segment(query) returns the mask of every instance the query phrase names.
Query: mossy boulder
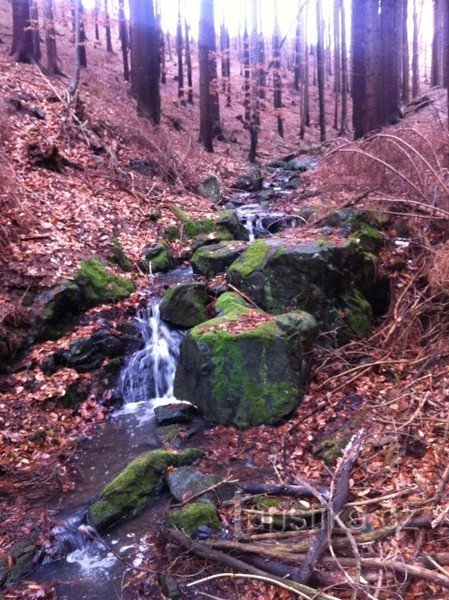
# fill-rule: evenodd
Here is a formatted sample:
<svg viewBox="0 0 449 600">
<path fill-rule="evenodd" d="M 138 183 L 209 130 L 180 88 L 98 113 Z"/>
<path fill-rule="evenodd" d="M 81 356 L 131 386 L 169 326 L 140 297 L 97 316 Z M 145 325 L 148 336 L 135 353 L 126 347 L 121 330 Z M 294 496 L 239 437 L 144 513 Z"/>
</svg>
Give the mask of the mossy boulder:
<svg viewBox="0 0 449 600">
<path fill-rule="evenodd" d="M 0 587 L 14 584 L 24 577 L 30 574 L 36 568 L 38 561 L 37 548 L 34 541 L 23 541 L 15 543 L 6 553 L 6 556 L 0 559 Z"/>
<path fill-rule="evenodd" d="M 215 423 L 236 425 L 241 428 L 263 424 L 273 424 L 285 417 L 295 408 L 303 392 L 303 387 L 309 375 L 310 361 L 310 349 L 316 335 L 316 324 L 314 318 L 308 313 L 297 311 L 275 317 L 253 309 L 236 294 L 224 293 L 216 304 L 219 316 L 190 330 L 181 344 L 180 358 L 176 372 L 174 393 L 178 398 L 189 401 L 198 408 L 207 419 Z"/>
<path fill-rule="evenodd" d="M 75 273 L 73 278 L 76 285 L 79 287 L 88 306 L 94 306 L 109 302 L 113 302 L 127 297 L 135 290 L 135 286 L 130 280 L 118 277 L 107 271 L 103 264 L 99 260 L 94 258 L 81 263 L 79 268 Z"/>
<path fill-rule="evenodd" d="M 168 519 L 168 524 L 177 528 L 183 531 L 188 535 L 192 534 L 198 527 L 205 526 L 215 531 L 219 531 L 221 527 L 216 508 L 210 504 L 197 502 L 188 505 L 180 510 L 174 511 L 171 513 Z"/>
<path fill-rule="evenodd" d="M 331 213 L 321 224 L 324 227 L 333 227 L 341 229 L 347 234 L 355 232 L 365 225 L 374 226 L 376 221 L 366 212 L 360 209 L 348 207 L 347 208 L 343 208 Z"/>
<path fill-rule="evenodd" d="M 57 339 L 67 331 L 76 316 L 88 309 L 104 303 L 114 302 L 127 297 L 134 291 L 135 287 L 132 281 L 117 276 L 107 270 L 99 259 L 91 259 L 81 263 L 78 270 L 74 273 L 72 281 L 68 281 L 47 293 L 40 299 L 37 311 L 37 320 L 36 339 L 40 341 L 48 339 Z"/>
<path fill-rule="evenodd" d="M 253 299 L 256 304 L 268 312 L 276 314 L 297 309 L 308 311 L 313 314 L 323 330 L 336 330 L 343 326 L 339 310 L 344 298 L 358 290 L 368 301 L 378 292 L 375 287 L 376 275 L 375 258 L 371 255 L 365 254 L 356 241 L 350 240 L 341 245 L 332 243 L 281 241 L 283 240 L 257 240 L 230 266 L 227 273 L 228 281 L 237 288 Z"/>
<path fill-rule="evenodd" d="M 132 272 L 132 265 L 125 253 L 123 247 L 120 242 L 116 237 L 112 239 L 113 248 L 108 258 L 110 262 L 116 265 L 121 269 L 126 272 Z"/>
<path fill-rule="evenodd" d="M 180 283 L 168 290 L 164 296 L 160 305 L 161 317 L 176 328 L 187 329 L 199 324 L 208 319 L 206 312 L 206 307 L 209 302 L 207 288 L 204 284 L 196 282 Z"/>
<path fill-rule="evenodd" d="M 371 305 L 366 299 L 358 290 L 354 290 L 343 298 L 344 304 L 341 305 L 340 314 L 343 320 L 344 324 L 339 333 L 339 339 L 344 342 L 354 338 L 361 339 L 370 333 L 373 320 L 373 310 Z"/>
<path fill-rule="evenodd" d="M 203 196 L 207 198 L 212 202 L 216 204 L 221 201 L 221 188 L 220 183 L 217 177 L 213 175 L 210 175 L 199 184 L 198 189 L 199 193 Z"/>
<path fill-rule="evenodd" d="M 101 531 L 123 518 L 134 515 L 144 507 L 150 500 L 158 494 L 162 486 L 165 470 L 171 466 L 179 466 L 190 463 L 204 454 L 200 450 L 189 449 L 179 453 L 169 452 L 162 450 L 154 450 L 141 455 L 136 458 L 111 482 L 102 490 L 98 498 L 90 507 L 88 511 L 88 520 L 91 525 Z"/>
<path fill-rule="evenodd" d="M 192 239 L 197 237 L 201 235 L 211 234 L 214 230 L 215 225 L 213 220 L 209 218 L 206 218 L 198 220 L 193 220 L 189 219 L 184 222 L 184 233 L 187 238 Z"/>
<path fill-rule="evenodd" d="M 351 234 L 351 238 L 355 240 L 365 252 L 369 252 L 375 254 L 379 252 L 383 245 L 384 241 L 383 237 L 380 231 L 370 225 L 366 224 L 362 224 L 358 229 Z"/>
<path fill-rule="evenodd" d="M 196 251 L 191 260 L 191 265 L 194 273 L 203 275 L 207 277 L 212 277 L 219 273 L 225 272 L 228 267 L 244 252 L 247 247 L 246 242 L 221 242 L 214 245 L 203 246 Z"/>
<path fill-rule="evenodd" d="M 144 248 L 141 253 L 142 259 L 139 264 L 140 268 L 144 271 L 148 273 L 150 272 L 154 274 L 160 272 L 164 273 L 170 271 L 174 266 L 174 259 L 167 245 L 163 243 L 159 243 L 151 248 Z"/>
</svg>

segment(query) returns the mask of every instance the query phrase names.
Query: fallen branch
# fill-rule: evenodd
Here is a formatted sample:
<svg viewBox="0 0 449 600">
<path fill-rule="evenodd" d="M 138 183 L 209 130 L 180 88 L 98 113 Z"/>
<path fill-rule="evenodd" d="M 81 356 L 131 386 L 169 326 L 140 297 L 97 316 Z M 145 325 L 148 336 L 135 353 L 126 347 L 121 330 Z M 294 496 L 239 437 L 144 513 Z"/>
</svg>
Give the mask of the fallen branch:
<svg viewBox="0 0 449 600">
<path fill-rule="evenodd" d="M 242 492 L 250 494 L 270 494 L 292 496 L 298 496 L 315 497 L 309 486 L 305 486 L 282 484 L 254 484 L 250 483 L 242 486 Z M 317 488 L 324 497 L 329 497 L 329 489 L 322 487 L 321 488 Z"/>
<path fill-rule="evenodd" d="M 194 542 L 177 530 L 170 529 L 165 532 L 169 540 L 175 543 L 191 553 L 204 559 L 220 563 L 237 571 L 271 580 L 280 584 L 284 587 L 287 583 L 291 591 L 304 598 L 308 598 L 318 600 L 339 600 L 333 596 L 318 591 L 305 585 L 292 582 L 287 582 L 281 578 L 275 576 L 271 576 L 265 572 L 245 562 L 228 555 L 224 553 L 213 550 L 210 546 L 200 542 Z"/>
</svg>

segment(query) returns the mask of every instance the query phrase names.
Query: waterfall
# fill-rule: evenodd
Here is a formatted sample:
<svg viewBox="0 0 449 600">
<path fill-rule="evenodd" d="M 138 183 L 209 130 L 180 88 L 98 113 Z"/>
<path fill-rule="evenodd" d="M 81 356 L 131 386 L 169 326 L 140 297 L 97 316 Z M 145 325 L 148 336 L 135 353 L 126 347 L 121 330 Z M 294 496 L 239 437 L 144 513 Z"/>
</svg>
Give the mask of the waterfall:
<svg viewBox="0 0 449 600">
<path fill-rule="evenodd" d="M 145 402 L 157 399 L 167 399 L 173 397 L 173 385 L 180 344 L 183 334 L 178 331 L 170 329 L 160 318 L 160 302 L 156 301 L 149 304 L 147 308 L 140 310 L 136 318 L 136 323 L 145 346 L 131 356 L 121 375 L 120 382 L 120 390 L 125 404 Z"/>
</svg>

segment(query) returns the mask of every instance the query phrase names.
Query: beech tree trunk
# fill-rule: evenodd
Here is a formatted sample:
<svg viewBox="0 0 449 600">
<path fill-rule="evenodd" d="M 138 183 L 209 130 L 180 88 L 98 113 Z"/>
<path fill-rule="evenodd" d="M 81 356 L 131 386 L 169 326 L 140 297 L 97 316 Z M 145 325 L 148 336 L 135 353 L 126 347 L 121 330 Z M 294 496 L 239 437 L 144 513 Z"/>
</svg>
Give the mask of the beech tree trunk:
<svg viewBox="0 0 449 600">
<path fill-rule="evenodd" d="M 34 57 L 38 62 L 41 58 L 40 34 L 39 27 L 39 16 L 38 11 L 37 0 L 31 0 L 30 5 L 30 21 L 32 30 L 33 48 Z"/>
<path fill-rule="evenodd" d="M 76 45 L 80 64 L 81 68 L 87 68 L 87 60 L 86 45 L 87 39 L 85 31 L 84 14 L 84 8 L 82 0 L 75 0 L 75 3 L 78 7 L 78 42 Z"/>
<path fill-rule="evenodd" d="M 341 92 L 341 48 L 340 15 L 340 0 L 334 0 L 333 12 L 334 22 L 334 91 L 335 95 L 334 112 L 334 129 L 338 129 L 339 125 L 339 104 Z"/>
<path fill-rule="evenodd" d="M 408 104 L 410 100 L 410 66 L 409 47 L 408 24 L 408 0 L 403 0 L 403 4 L 402 25 L 403 25 L 402 42 L 403 49 L 402 56 L 402 101 L 404 104 Z"/>
<path fill-rule="evenodd" d="M 250 146 L 248 160 L 251 163 L 256 163 L 258 142 L 260 126 L 260 99 L 262 98 L 261 89 L 261 69 L 263 69 L 260 54 L 261 49 L 260 44 L 260 37 L 258 33 L 258 0 L 252 0 L 252 31 L 250 45 L 251 79 L 251 101 L 249 126 L 250 140 Z"/>
<path fill-rule="evenodd" d="M 443 82 L 442 79 L 442 35 L 443 33 L 442 4 L 444 0 L 433 0 L 433 21 L 434 25 L 432 45 L 431 82 L 430 80 L 431 86 L 441 86 Z"/>
<path fill-rule="evenodd" d="M 317 75 L 319 99 L 319 114 L 320 136 L 320 141 L 323 142 L 326 140 L 326 128 L 325 105 L 325 99 L 324 95 L 325 91 L 325 63 L 324 40 L 324 23 L 322 9 L 322 0 L 316 0 L 317 41 Z"/>
<path fill-rule="evenodd" d="M 58 63 L 57 48 L 56 44 L 54 20 L 53 4 L 53 0 L 45 0 L 44 5 L 44 19 L 45 37 L 47 60 L 47 69 L 50 75 L 62 75 L 62 72 L 59 67 Z"/>
<path fill-rule="evenodd" d="M 212 86 L 216 67 L 214 66 L 215 42 L 214 13 L 214 0 L 201 0 L 200 8 L 199 37 L 198 43 L 199 51 L 200 91 L 200 140 L 207 152 L 213 152 L 214 123 L 213 96 Z"/>
<path fill-rule="evenodd" d="M 98 18 L 100 10 L 100 4 L 99 0 L 95 0 L 95 3 L 93 12 L 94 20 L 94 25 L 95 39 L 98 43 L 100 41 L 99 22 Z M 119 9 L 120 11 L 120 6 Z"/>
<path fill-rule="evenodd" d="M 348 62 L 347 41 L 346 24 L 346 17 L 345 0 L 339 0 L 341 23 L 341 105 L 342 103 L 341 112 L 341 124 L 339 134 L 344 135 L 348 129 L 347 116 L 348 110 L 348 97 L 349 85 Z"/>
<path fill-rule="evenodd" d="M 123 63 L 123 69 L 124 79 L 127 83 L 130 81 L 129 60 L 129 35 L 128 24 L 127 20 L 125 16 L 124 7 L 124 0 L 119 0 L 118 15 L 119 37 L 121 43 L 121 47 Z"/>
<path fill-rule="evenodd" d="M 183 36 L 182 32 L 181 9 L 181 4 L 180 0 L 178 0 L 178 16 L 176 38 L 177 49 L 178 71 L 178 97 L 182 106 L 186 106 L 184 95 L 184 79 L 183 56 Z"/>
<path fill-rule="evenodd" d="M 188 86 L 187 93 L 187 101 L 189 104 L 193 104 L 193 80 L 192 69 L 191 50 L 190 31 L 190 27 L 186 19 L 184 23 L 185 33 L 185 53 L 186 59 L 187 81 Z"/>
<path fill-rule="evenodd" d="M 412 96 L 417 97 L 420 93 L 419 70 L 419 30 L 418 17 L 417 0 L 414 0 L 413 9 L 413 35 L 412 58 Z"/>
<path fill-rule="evenodd" d="M 380 27 L 381 57 L 380 81 L 381 89 L 379 94 L 380 100 L 380 120 L 382 125 L 387 125 L 397 123 L 401 117 L 400 105 L 401 87 L 401 72 L 403 48 L 402 34 L 403 30 L 402 12 L 403 2 L 396 0 L 382 0 L 381 4 Z"/>
<path fill-rule="evenodd" d="M 36 62 L 36 58 L 34 54 L 34 48 L 32 31 L 31 27 L 30 0 L 12 0 L 13 24 L 13 38 L 11 54 L 16 61 L 26 63 L 32 63 Z"/>
<path fill-rule="evenodd" d="M 282 107 L 282 90 L 281 67 L 281 50 L 280 46 L 281 42 L 279 25 L 278 21 L 277 0 L 274 0 L 275 19 L 273 39 L 273 85 L 274 89 L 273 104 L 276 114 L 278 135 L 283 138 L 284 136 L 284 124 L 281 111 Z"/>
<path fill-rule="evenodd" d="M 130 0 L 130 8 L 132 27 L 132 79 L 133 87 L 137 101 L 137 110 L 138 114 L 150 120 L 157 125 L 160 123 L 161 102 L 159 85 L 160 73 L 159 50 L 160 31 L 155 17 L 153 0 Z"/>
<path fill-rule="evenodd" d="M 106 41 L 106 46 L 107 52 L 112 53 L 114 53 L 112 45 L 111 32 L 111 28 L 109 11 L 108 6 L 108 0 L 104 0 L 105 25 Z"/>
</svg>

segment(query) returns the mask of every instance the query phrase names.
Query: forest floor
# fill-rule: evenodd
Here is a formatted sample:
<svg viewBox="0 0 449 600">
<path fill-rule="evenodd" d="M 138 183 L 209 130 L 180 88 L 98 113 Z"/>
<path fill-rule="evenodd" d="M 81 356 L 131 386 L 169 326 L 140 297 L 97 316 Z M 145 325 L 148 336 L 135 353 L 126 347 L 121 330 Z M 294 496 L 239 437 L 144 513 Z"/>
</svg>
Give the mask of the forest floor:
<svg viewBox="0 0 449 600">
<path fill-rule="evenodd" d="M 289 208 L 294 212 L 301 207 L 305 190 L 320 214 L 356 200 L 362 192 L 372 192 L 359 205 L 387 216 L 380 268 L 391 277 L 391 306 L 370 337 L 333 350 L 317 349 L 314 374 L 307 394 L 291 420 L 276 428 L 264 427 L 241 431 L 231 427 L 215 427 L 205 433 L 203 469 L 212 472 L 219 465 L 231 466 L 242 457 L 256 469 L 273 465 L 271 480 L 289 482 L 296 473 L 309 480 L 329 482 L 330 471 L 315 452 L 320 439 L 356 432 L 363 423 L 366 441 L 351 480 L 350 500 L 389 496 L 360 513 L 370 528 L 380 527 L 425 512 L 444 522 L 447 500 L 444 488 L 448 478 L 449 354 L 447 350 L 449 270 L 447 239 L 448 196 L 447 177 L 449 140 L 446 129 L 445 93 L 431 90 L 427 107 L 410 111 L 403 122 L 386 130 L 396 141 L 379 138 L 358 145 L 342 139 L 329 127 L 330 142 L 325 148 L 317 146 L 319 133 L 314 113 L 305 140 L 299 140 L 299 109 L 289 73 L 285 93 L 285 140 L 277 137 L 275 113 L 268 108 L 263 114 L 259 156 L 262 167 L 275 158 L 313 147 L 320 156 L 320 167 L 306 175 Z M 83 72 L 80 93 L 82 104 L 75 116 L 64 100 L 68 78 L 49 78 L 33 66 L 16 64 L 8 57 L 11 35 L 9 3 L 0 2 L 0 158 L 2 169 L 0 176 L 0 326 L 10 332 L 12 346 L 29 328 L 29 308 L 38 295 L 71 276 L 81 260 L 95 256 L 105 257 L 110 253 L 114 236 L 120 240 L 128 257 L 137 264 L 141 249 L 158 241 L 167 225 L 178 224 L 171 207 L 179 204 L 191 217 L 208 216 L 215 208 L 195 191 L 199 182 L 210 174 L 218 175 L 225 191 L 247 167 L 248 135 L 239 120 L 242 96 L 238 72 L 233 79 L 233 107 L 222 109 L 225 140 L 215 144 L 215 154 L 206 154 L 198 144 L 198 97 L 193 107 L 178 105 L 174 63 L 169 63 L 168 85 L 163 87 L 163 123 L 157 130 L 136 116 L 135 104 L 122 80 L 120 55 L 108 55 L 102 45 L 88 44 L 88 69 Z M 17 540 L 37 529 L 45 546 L 53 515 L 44 508 L 48 501 L 74 485 L 66 465 L 82 440 L 106 417 L 107 410 L 89 399 L 76 414 L 56 402 L 75 375 L 65 368 L 48 378 L 39 369 L 43 356 L 94 329 L 102 309 L 93 309 L 75 331 L 57 341 L 35 345 L 0 382 L 0 494 L 2 505 L 0 556 Z M 447 550 L 447 528 L 439 527 L 426 532 L 404 531 L 372 545 L 376 555 L 403 560 Z M 448 592 L 432 581 L 419 580 L 397 592 L 400 581 L 390 576 L 381 581 L 384 597 L 445 598 Z M 221 590 L 226 598 L 283 598 L 283 593 L 265 585 L 246 584 L 237 592 L 225 582 Z M 61 174 L 32 165 L 32 153 L 37 147 L 45 151 L 54 147 L 68 162 Z M 57 39 L 63 71 L 70 76 L 73 50 L 66 23 Z M 111 311 L 113 318 L 132 313 L 140 298 L 139 291 Z M 151 158 L 155 174 L 146 177 L 131 169 L 132 162 Z M 39 594 L 39 585 L 8 592 L 8 598 Z M 184 575 L 201 570 L 202 562 L 189 562 L 178 567 Z M 144 273 L 133 276 L 139 290 L 150 284 Z M 328 122 L 332 122 L 332 83 L 328 81 Z M 182 256 L 185 243 L 173 242 L 173 251 Z M 303 230 L 298 235 L 313 235 L 316 230 Z M 35 436 L 42 430 L 52 432 L 44 437 Z"/>
</svg>

